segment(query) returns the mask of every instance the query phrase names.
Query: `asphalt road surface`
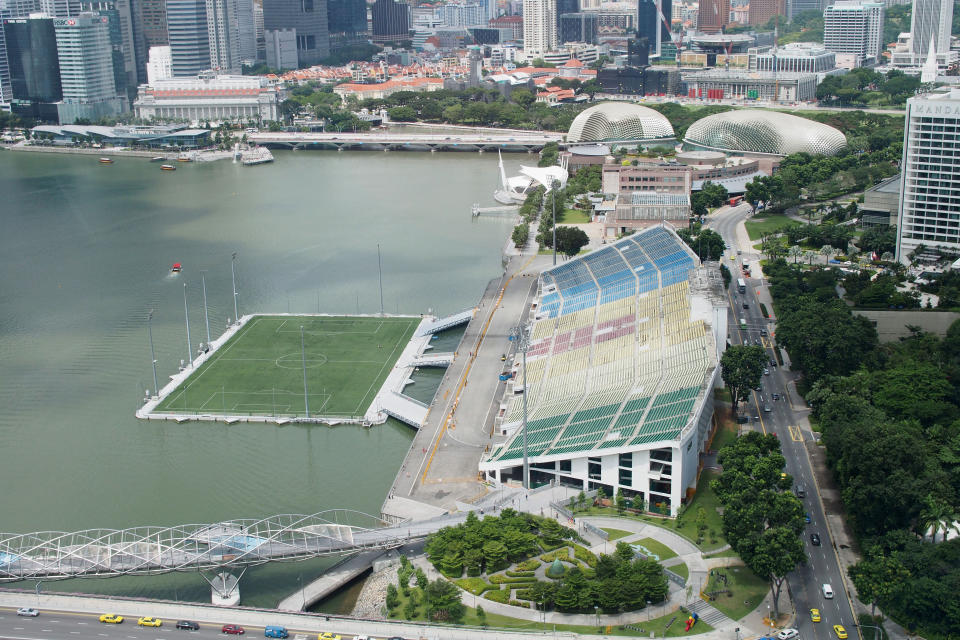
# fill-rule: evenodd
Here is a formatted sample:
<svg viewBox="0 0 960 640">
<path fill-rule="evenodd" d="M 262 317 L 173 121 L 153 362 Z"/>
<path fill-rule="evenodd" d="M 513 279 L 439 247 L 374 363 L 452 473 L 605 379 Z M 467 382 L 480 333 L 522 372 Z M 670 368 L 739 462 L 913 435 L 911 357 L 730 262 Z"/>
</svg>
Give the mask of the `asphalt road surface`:
<svg viewBox="0 0 960 640">
<path fill-rule="evenodd" d="M 16 616 L 16 610 L 11 608 L 0 608 L 0 640 L 190 640 L 238 638 L 264 638 L 264 627 L 242 625 L 246 633 L 242 636 L 222 634 L 222 625 L 231 623 L 226 612 L 222 623 L 200 623 L 200 629 L 196 631 L 175 629 L 176 620 L 163 620 L 161 627 L 139 627 L 135 617 L 125 617 L 122 624 L 108 624 L 97 621 L 100 614 L 41 610 L 38 618 Z M 317 640 L 316 632 L 298 631 L 288 627 L 289 640 Z M 149 615 L 149 603 L 144 603 L 144 615 Z M 344 635 L 342 640 L 350 640 L 353 636 Z"/>
<path fill-rule="evenodd" d="M 794 376 L 789 370 L 771 366 L 763 377 L 760 391 L 754 391 L 741 409 L 741 415 L 747 415 L 752 421 L 747 425 L 766 433 L 775 433 L 779 438 L 786 461 L 786 472 L 793 477 L 795 489 L 802 487 L 806 495 L 801 499 L 810 520 L 803 535 L 809 562 L 788 576 L 788 586 L 797 610 L 797 626 L 801 640 L 837 640 L 832 627 L 836 624 L 844 625 L 850 638 L 857 638 L 856 619 L 851 610 L 850 603 L 842 578 L 842 570 L 826 525 L 823 506 L 818 493 L 804 442 L 813 438 L 811 431 L 801 429 L 788 393 L 787 384 L 793 384 Z M 760 344 L 765 347 L 769 360 L 775 361 L 775 323 L 763 317 L 757 293 L 767 284 L 763 280 L 743 276 L 742 263 L 756 263 L 761 256 L 746 247 L 737 247 L 735 226 L 748 216 L 751 208 L 747 203 L 717 214 L 706 224 L 721 234 L 729 248 L 722 259 L 733 274 L 728 295 L 731 303 L 730 340 L 732 344 Z M 818 608 L 821 613 L 821 623 L 811 622 L 810 608 Z M 832 600 L 825 598 L 822 591 L 823 584 L 830 584 L 834 593 Z M 788 606 L 786 585 L 779 601 L 781 610 Z M 746 294 L 738 293 L 737 278 L 745 278 Z M 814 546 L 810 538 L 811 533 L 819 534 L 822 545 Z M 741 328 L 740 319 L 745 320 L 746 330 Z"/>
</svg>

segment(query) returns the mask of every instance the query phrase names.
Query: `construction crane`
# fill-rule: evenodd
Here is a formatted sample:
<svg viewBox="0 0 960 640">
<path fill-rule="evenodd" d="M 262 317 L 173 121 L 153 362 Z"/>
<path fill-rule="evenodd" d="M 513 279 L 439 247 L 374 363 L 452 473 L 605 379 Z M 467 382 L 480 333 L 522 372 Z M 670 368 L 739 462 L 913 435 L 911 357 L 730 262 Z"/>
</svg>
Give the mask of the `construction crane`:
<svg viewBox="0 0 960 640">
<path fill-rule="evenodd" d="M 660 0 L 654 0 L 654 5 L 657 11 L 659 17 L 671 37 L 671 41 L 676 46 L 678 53 L 683 39 L 678 35 L 676 40 L 674 40 L 674 35 L 672 31 L 672 27 L 670 22 L 664 15 L 662 11 Z"/>
</svg>

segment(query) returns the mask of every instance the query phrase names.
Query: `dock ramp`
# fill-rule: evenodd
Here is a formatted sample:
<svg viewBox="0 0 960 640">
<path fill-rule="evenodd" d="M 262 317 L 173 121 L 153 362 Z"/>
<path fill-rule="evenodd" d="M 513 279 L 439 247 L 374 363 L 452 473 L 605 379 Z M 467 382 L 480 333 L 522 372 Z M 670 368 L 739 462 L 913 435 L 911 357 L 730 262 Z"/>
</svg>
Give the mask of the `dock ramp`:
<svg viewBox="0 0 960 640">
<path fill-rule="evenodd" d="M 418 429 L 422 427 L 426 419 L 429 407 L 425 404 L 407 396 L 394 392 L 383 395 L 380 399 L 380 410 L 388 415 L 408 424 Z"/>
<path fill-rule="evenodd" d="M 443 352 L 441 353 L 430 353 L 417 356 L 413 358 L 409 364 L 415 367 L 448 367 L 452 364 L 454 357 L 454 353 L 450 352 Z"/>
<path fill-rule="evenodd" d="M 462 324 L 466 324 L 472 319 L 475 309 L 470 309 L 452 315 L 437 319 L 430 323 L 421 325 L 416 335 L 421 336 L 436 333 Z"/>
</svg>

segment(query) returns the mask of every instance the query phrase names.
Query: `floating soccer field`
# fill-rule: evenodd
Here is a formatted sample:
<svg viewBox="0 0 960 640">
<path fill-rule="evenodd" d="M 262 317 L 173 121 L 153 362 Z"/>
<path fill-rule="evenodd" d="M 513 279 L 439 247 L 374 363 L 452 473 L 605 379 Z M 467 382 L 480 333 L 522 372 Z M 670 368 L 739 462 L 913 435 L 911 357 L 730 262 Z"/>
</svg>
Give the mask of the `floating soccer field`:
<svg viewBox="0 0 960 640">
<path fill-rule="evenodd" d="M 308 403 L 310 418 L 360 419 L 368 409 L 420 323 L 420 318 L 397 317 L 307 316 L 254 316 L 161 400 L 152 413 L 243 416 L 305 417 Z"/>
</svg>

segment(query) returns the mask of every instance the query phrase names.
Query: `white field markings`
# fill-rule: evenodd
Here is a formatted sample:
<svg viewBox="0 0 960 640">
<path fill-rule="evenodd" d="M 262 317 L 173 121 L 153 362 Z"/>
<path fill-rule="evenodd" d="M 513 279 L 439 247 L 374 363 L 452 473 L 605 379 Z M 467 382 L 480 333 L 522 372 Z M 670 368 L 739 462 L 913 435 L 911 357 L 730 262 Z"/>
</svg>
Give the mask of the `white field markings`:
<svg viewBox="0 0 960 640">
<path fill-rule="evenodd" d="M 415 321 L 411 319 L 398 340 L 394 343 L 394 347 L 389 356 L 384 361 L 380 369 L 377 374 L 373 379 L 370 386 L 365 394 L 361 398 L 354 410 L 354 415 L 371 402 L 373 398 L 368 401 L 366 399 L 373 389 L 388 363 L 395 362 L 394 354 L 404 341 L 403 338 L 406 334 L 412 328 L 414 324 L 419 324 L 419 321 Z M 409 342 L 409 337 L 406 341 Z"/>
<path fill-rule="evenodd" d="M 175 394 L 167 398 L 166 402 L 167 410 L 176 410 L 178 407 L 173 406 L 175 399 L 179 398 L 184 394 L 217 362 L 225 356 L 228 351 L 232 349 L 239 340 L 240 336 L 246 333 L 262 319 L 257 317 L 239 330 L 230 340 L 230 344 L 222 350 L 218 350 L 213 356 L 206 361 L 202 367 L 202 371 L 195 373 L 189 377 L 186 384 Z"/>
</svg>

